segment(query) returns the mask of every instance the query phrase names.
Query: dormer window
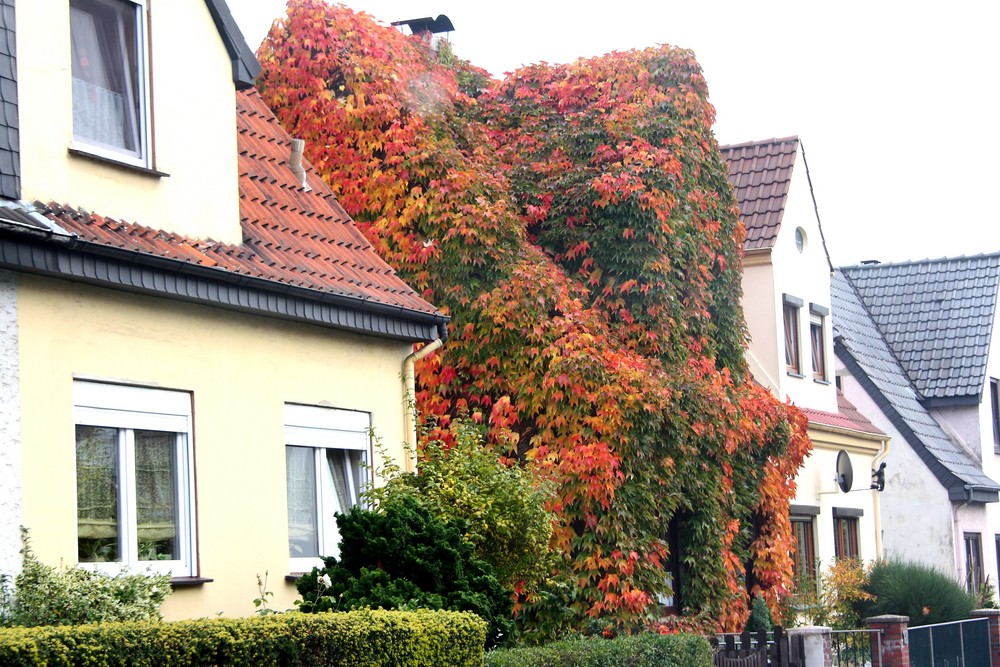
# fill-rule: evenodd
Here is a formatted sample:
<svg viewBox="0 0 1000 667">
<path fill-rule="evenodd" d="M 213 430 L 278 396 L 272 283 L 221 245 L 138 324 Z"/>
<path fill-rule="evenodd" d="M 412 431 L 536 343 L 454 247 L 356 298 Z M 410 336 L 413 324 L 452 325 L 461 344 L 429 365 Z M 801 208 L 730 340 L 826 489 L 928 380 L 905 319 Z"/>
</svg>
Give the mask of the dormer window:
<svg viewBox="0 0 1000 667">
<path fill-rule="evenodd" d="M 141 167 L 149 167 L 148 69 L 146 63 L 146 45 L 145 0 L 70 0 L 74 148 L 101 157 Z"/>
</svg>

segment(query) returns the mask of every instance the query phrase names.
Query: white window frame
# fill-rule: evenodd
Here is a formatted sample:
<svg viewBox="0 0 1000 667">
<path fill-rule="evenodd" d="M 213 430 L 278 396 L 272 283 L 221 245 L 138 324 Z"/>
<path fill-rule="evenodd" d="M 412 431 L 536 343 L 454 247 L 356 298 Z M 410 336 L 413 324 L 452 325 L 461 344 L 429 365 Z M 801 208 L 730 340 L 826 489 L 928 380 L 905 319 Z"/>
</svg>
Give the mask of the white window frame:
<svg viewBox="0 0 1000 667">
<path fill-rule="evenodd" d="M 350 450 L 362 452 L 364 463 L 369 466 L 372 459 L 371 426 L 371 413 L 320 406 L 286 403 L 284 407 L 284 420 L 285 446 L 312 448 L 315 456 L 317 517 L 332 512 L 333 500 L 326 498 L 327 493 L 320 474 L 327 450 Z M 324 534 L 323 521 L 317 521 L 319 551 L 322 556 L 339 556 L 339 546 L 331 536 Z M 308 572 L 314 567 L 322 567 L 322 559 L 315 557 L 289 557 L 290 572 Z M 370 484 L 372 480 L 366 469 L 365 483 Z M 286 543 L 290 537 L 286 526 Z"/>
<path fill-rule="evenodd" d="M 134 153 L 127 150 L 74 134 L 72 148 L 81 152 L 117 162 L 146 169 L 152 169 L 151 130 L 151 113 L 148 23 L 147 18 L 147 0 L 89 0 L 98 4 L 113 6 L 127 5 L 133 7 L 136 24 L 136 77 L 138 89 L 134 93 L 138 101 L 138 115 L 136 122 L 138 133 L 138 147 Z"/>
<path fill-rule="evenodd" d="M 195 534 L 192 434 L 192 399 L 188 392 L 76 380 L 73 384 L 74 418 L 75 425 L 115 428 L 123 432 L 125 437 L 119 437 L 119 539 L 123 548 L 118 561 L 97 563 L 79 563 L 80 567 L 92 568 L 114 574 L 124 567 L 132 571 L 151 570 L 176 577 L 194 576 Z M 136 506 L 136 480 L 134 462 L 134 430 L 150 430 L 172 432 L 178 435 L 176 449 L 177 477 L 177 531 L 179 560 L 140 560 L 138 550 Z"/>
</svg>

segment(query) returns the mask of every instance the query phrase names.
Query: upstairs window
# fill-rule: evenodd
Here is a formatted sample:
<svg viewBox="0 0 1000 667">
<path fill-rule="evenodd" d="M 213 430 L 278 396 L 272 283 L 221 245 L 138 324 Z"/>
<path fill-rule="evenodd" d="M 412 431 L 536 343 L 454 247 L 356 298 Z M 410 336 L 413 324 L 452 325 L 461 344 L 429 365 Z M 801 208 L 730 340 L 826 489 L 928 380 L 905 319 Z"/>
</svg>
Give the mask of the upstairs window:
<svg viewBox="0 0 1000 667">
<path fill-rule="evenodd" d="M 786 367 L 787 372 L 794 375 L 801 375 L 799 320 L 799 311 L 803 304 L 802 299 L 797 299 L 786 294 L 783 298 L 783 311 L 784 343 Z"/>
<path fill-rule="evenodd" d="M 124 565 L 138 570 L 148 568 L 177 577 L 193 576 L 194 550 L 193 480 L 191 442 L 191 396 L 183 392 L 79 381 L 74 383 L 74 416 L 76 427 L 77 562 L 115 573 Z"/>
<path fill-rule="evenodd" d="M 812 369 L 813 380 L 827 382 L 827 360 L 825 352 L 825 318 L 829 312 L 828 308 L 814 304 L 810 304 L 810 334 Z"/>
<path fill-rule="evenodd" d="M 287 503 L 290 565 L 293 572 L 307 571 L 321 563 L 319 556 L 339 556 L 339 533 L 335 518 L 335 513 L 346 513 L 351 507 L 361 504 L 361 494 L 368 482 L 368 466 L 370 447 L 370 417 L 368 413 L 315 406 L 285 404 L 285 424 Z"/>
<path fill-rule="evenodd" d="M 148 132 L 148 70 L 146 62 L 146 45 L 145 0 L 70 0 L 74 147 L 91 154 L 141 167 L 149 167 Z"/>
</svg>

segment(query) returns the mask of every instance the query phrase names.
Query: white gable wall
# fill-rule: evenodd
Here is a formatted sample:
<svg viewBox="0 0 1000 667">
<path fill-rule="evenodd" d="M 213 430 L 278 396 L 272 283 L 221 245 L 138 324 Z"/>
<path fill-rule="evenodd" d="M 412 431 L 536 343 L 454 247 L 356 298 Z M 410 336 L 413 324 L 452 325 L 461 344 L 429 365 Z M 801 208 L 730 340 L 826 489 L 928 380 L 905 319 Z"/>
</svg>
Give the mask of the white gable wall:
<svg viewBox="0 0 1000 667">
<path fill-rule="evenodd" d="M 777 333 L 778 365 L 775 371 L 779 379 L 782 398 L 790 398 L 796 405 L 837 413 L 836 391 L 833 382 L 833 353 L 831 319 L 829 314 L 825 317 L 824 324 L 827 365 L 827 382 L 814 380 L 812 371 L 810 337 L 810 303 L 820 306 L 830 312 L 830 270 L 809 188 L 804 164 L 800 155 L 795 166 L 795 173 L 787 199 L 782 223 L 772 253 L 774 284 L 775 329 Z M 786 371 L 784 350 L 783 293 L 804 301 L 799 313 L 799 347 L 801 376 L 793 375 Z M 805 237 L 805 243 L 801 253 L 796 246 L 795 230 L 801 227 Z"/>
</svg>

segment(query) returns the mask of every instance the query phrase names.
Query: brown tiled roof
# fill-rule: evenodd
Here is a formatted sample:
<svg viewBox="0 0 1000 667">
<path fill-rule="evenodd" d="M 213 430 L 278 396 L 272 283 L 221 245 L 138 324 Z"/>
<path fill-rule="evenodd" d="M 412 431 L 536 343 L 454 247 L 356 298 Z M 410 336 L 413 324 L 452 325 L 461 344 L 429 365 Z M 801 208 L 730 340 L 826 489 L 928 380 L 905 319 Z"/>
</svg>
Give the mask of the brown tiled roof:
<svg viewBox="0 0 1000 667">
<path fill-rule="evenodd" d="M 255 90 L 237 92 L 240 211 L 244 243 L 237 245 L 194 239 L 128 222 L 113 220 L 56 204 L 38 205 L 40 211 L 62 228 L 88 242 L 215 269 L 297 287 L 426 314 L 439 312 L 399 278 L 391 267 L 381 259 L 309 164 L 304 160 L 310 192 L 301 187 L 287 165 L 291 139 Z"/>
<path fill-rule="evenodd" d="M 780 227 L 798 148 L 799 139 L 794 137 L 751 142 L 721 147 L 722 156 L 729 164 L 729 178 L 739 206 L 741 219 L 747 231 L 744 246 L 746 251 L 773 247 Z"/>
<path fill-rule="evenodd" d="M 810 423 L 845 429 L 874 435 L 885 436 L 886 434 L 865 417 L 839 390 L 837 394 L 838 406 L 838 412 L 834 413 L 808 408 L 800 408 L 807 417 Z"/>
</svg>

